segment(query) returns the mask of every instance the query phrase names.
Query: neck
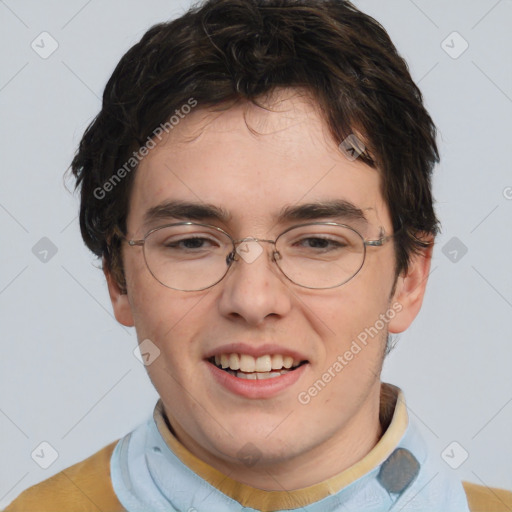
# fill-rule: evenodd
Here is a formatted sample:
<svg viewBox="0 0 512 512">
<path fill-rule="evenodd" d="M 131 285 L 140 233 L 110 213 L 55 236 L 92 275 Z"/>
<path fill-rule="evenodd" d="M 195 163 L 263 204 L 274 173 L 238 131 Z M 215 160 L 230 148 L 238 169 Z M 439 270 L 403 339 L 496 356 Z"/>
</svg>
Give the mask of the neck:
<svg viewBox="0 0 512 512">
<path fill-rule="evenodd" d="M 246 485 L 259 489 L 270 491 L 296 490 L 320 483 L 348 469 L 367 455 L 377 443 L 383 434 L 383 428 L 379 420 L 380 402 L 380 382 L 377 382 L 358 411 L 342 429 L 319 445 L 293 458 L 279 461 L 266 461 L 262 459 L 254 466 L 235 465 L 224 459 L 217 457 L 193 440 L 180 426 L 169 413 L 165 411 L 167 417 L 174 428 L 170 428 L 182 445 L 198 458 L 222 473 Z"/>
</svg>

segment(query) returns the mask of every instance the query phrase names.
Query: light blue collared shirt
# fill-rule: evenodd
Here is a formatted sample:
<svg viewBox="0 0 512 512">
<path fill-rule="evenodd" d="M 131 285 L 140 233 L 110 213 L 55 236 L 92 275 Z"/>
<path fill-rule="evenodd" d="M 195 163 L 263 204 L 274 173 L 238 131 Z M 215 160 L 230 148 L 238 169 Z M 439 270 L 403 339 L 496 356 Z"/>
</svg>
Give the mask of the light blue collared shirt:
<svg viewBox="0 0 512 512">
<path fill-rule="evenodd" d="M 442 462 L 439 456 L 434 457 L 429 452 L 416 427 L 410 421 L 404 434 L 390 455 L 381 463 L 353 482 L 337 492 L 307 506 L 297 506 L 297 510 L 306 512 L 469 512 L 466 496 L 461 483 Z M 253 508 L 245 507 L 219 490 L 195 473 L 176 456 L 164 439 L 153 417 L 119 441 L 114 450 L 110 463 L 113 488 L 120 502 L 128 512 L 258 512 Z"/>
</svg>

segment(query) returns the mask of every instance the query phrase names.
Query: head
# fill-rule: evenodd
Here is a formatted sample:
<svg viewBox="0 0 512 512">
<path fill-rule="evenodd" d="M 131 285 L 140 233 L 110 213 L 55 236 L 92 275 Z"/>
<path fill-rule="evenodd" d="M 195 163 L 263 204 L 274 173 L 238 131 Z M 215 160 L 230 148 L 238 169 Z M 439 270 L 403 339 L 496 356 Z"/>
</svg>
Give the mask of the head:
<svg viewBox="0 0 512 512">
<path fill-rule="evenodd" d="M 135 326 L 139 341 L 150 339 L 161 353 L 147 368 L 175 431 L 194 452 L 220 464 L 241 464 L 239 452 L 247 445 L 258 447 L 262 464 L 280 464 L 323 449 L 337 437 L 365 431 L 361 426 L 376 423 L 379 379 L 388 333 L 405 331 L 421 307 L 435 234 L 438 228 L 431 196 L 431 172 L 438 159 L 434 125 L 423 105 L 422 96 L 383 27 L 348 2 L 337 0 L 212 0 L 194 8 L 176 20 L 154 26 L 122 58 L 104 90 L 102 110 L 86 131 L 71 166 L 81 191 L 80 225 L 85 243 L 102 260 L 116 317 L 124 325 Z M 295 224 L 313 221 L 337 222 L 354 226 L 366 241 L 391 235 L 381 247 L 367 246 L 363 268 L 344 285 L 323 290 L 301 287 L 287 279 L 272 260 L 271 244 L 262 243 L 263 253 L 250 263 L 238 257 L 221 281 L 205 290 L 183 291 L 164 286 L 148 270 L 141 245 L 129 246 L 127 240 L 141 240 L 153 227 L 187 220 L 214 225 L 238 240 L 249 236 L 270 241 Z M 303 363 L 282 389 L 268 394 L 256 392 L 239 393 L 220 382 L 210 359 L 221 349 L 229 353 L 289 355 Z M 355 138 L 362 153 L 350 160 L 339 145 Z M 338 201 L 353 208 L 337 217 L 329 207 Z M 307 392 L 319 379 L 325 383 Z"/>
</svg>

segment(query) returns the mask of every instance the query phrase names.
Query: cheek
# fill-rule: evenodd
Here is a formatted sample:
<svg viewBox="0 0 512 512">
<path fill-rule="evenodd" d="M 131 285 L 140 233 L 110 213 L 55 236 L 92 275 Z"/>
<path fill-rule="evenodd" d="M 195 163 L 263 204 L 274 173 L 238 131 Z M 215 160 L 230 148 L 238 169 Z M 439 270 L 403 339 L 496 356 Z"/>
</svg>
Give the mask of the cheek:
<svg viewBox="0 0 512 512">
<path fill-rule="evenodd" d="M 379 282 L 379 272 L 370 271 L 361 274 L 335 291 L 325 295 L 316 297 L 315 310 L 318 314 L 317 324 L 324 334 L 325 361 L 321 361 L 321 371 L 327 371 L 337 361 L 338 356 L 342 356 L 348 363 L 344 369 L 345 376 L 356 379 L 363 378 L 363 374 L 368 374 L 368 370 L 375 371 L 380 366 L 387 337 L 387 328 L 391 318 L 387 313 L 390 308 L 389 297 L 392 285 L 389 268 L 385 274 L 380 274 Z"/>
<path fill-rule="evenodd" d="M 317 298 L 317 305 L 316 309 L 328 328 L 331 335 L 334 339 L 345 340 L 349 337 L 357 336 L 359 332 L 372 325 L 379 319 L 379 315 L 385 312 L 389 307 L 389 298 L 392 286 L 392 279 L 383 279 L 381 274 L 378 281 L 379 273 L 368 272 L 364 275 L 357 276 L 351 281 L 345 284 L 332 294 Z"/>
<path fill-rule="evenodd" d="M 182 339 L 187 331 L 194 327 L 193 316 L 189 314 L 199 302 L 204 294 L 181 292 L 164 287 L 148 272 L 142 253 L 126 260 L 126 271 L 128 295 L 131 308 L 139 340 L 149 339 L 163 349 L 167 349 L 167 340 L 174 338 Z"/>
<path fill-rule="evenodd" d="M 182 292 L 170 290 L 157 283 L 149 288 L 139 287 L 132 300 L 132 309 L 134 313 L 134 319 L 139 339 L 142 337 L 149 338 L 163 349 L 167 350 L 179 344 L 183 345 L 186 341 L 192 337 L 199 327 L 196 307 L 201 301 L 201 297 L 184 297 Z"/>
</svg>

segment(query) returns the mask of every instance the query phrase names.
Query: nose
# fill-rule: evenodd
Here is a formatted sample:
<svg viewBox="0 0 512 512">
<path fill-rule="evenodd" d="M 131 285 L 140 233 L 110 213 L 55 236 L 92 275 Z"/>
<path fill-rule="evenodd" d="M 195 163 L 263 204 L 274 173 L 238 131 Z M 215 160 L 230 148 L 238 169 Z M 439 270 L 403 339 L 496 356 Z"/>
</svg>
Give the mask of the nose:
<svg viewBox="0 0 512 512">
<path fill-rule="evenodd" d="M 219 303 L 219 309 L 222 315 L 231 318 L 243 319 L 249 324 L 256 326 L 263 324 L 268 317 L 282 317 L 288 313 L 291 307 L 291 293 L 288 284 L 272 259 L 274 246 L 266 241 L 257 241 L 253 239 L 246 239 L 238 245 L 231 268 L 220 285 L 222 289 Z"/>
</svg>

